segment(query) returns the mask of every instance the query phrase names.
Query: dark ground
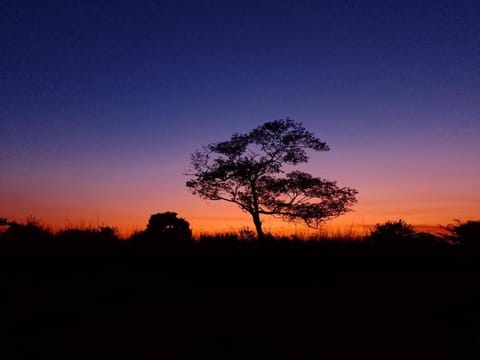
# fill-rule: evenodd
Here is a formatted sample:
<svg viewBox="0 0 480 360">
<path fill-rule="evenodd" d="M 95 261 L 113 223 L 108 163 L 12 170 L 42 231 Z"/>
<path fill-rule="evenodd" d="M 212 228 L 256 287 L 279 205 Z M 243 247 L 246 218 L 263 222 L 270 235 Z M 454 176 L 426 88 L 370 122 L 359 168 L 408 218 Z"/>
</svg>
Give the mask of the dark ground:
<svg viewBox="0 0 480 360">
<path fill-rule="evenodd" d="M 10 353 L 5 359 L 50 357 L 73 358 L 183 359 L 187 358 L 340 359 L 360 358 L 391 359 L 479 359 L 476 344 L 480 342 L 480 317 L 478 295 L 480 275 L 477 256 L 459 255 L 334 255 L 330 254 L 310 256 L 296 255 L 203 255 L 149 256 L 143 255 L 38 257 L 34 256 L 2 257 L 0 277 L 2 290 L 1 305 L 2 353 Z"/>
</svg>

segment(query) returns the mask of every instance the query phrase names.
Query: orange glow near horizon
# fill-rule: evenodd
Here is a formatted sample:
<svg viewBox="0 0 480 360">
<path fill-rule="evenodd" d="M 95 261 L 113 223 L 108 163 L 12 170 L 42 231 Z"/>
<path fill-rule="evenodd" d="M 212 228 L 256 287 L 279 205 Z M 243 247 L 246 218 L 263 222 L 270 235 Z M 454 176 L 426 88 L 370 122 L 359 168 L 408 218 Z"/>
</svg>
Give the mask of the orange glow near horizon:
<svg viewBox="0 0 480 360">
<path fill-rule="evenodd" d="M 234 232 L 244 228 L 254 229 L 249 215 L 242 212 L 234 205 L 222 202 L 209 202 L 197 199 L 192 197 L 190 203 L 184 203 L 180 206 L 171 204 L 159 208 L 146 204 L 145 209 L 131 207 L 130 211 L 122 212 L 116 209 L 116 205 L 110 206 L 105 205 L 92 210 L 87 207 L 54 205 L 54 203 L 30 202 L 30 204 L 18 202 L 9 208 L 9 214 L 1 214 L 11 220 L 22 222 L 26 221 L 27 217 L 32 216 L 42 224 L 48 226 L 55 231 L 66 228 L 84 227 L 112 226 L 117 227 L 121 236 L 127 237 L 136 231 L 144 230 L 150 215 L 157 212 L 174 211 L 189 222 L 195 236 L 204 233 Z M 292 224 L 270 217 L 263 217 L 262 221 L 265 231 L 280 235 L 307 235 L 320 234 L 344 236 L 356 235 L 363 235 L 376 224 L 389 220 L 403 219 L 417 227 L 418 231 L 438 232 L 445 226 L 457 219 L 462 221 L 478 219 L 478 201 L 471 200 L 443 202 L 408 202 L 388 203 L 377 201 L 370 201 L 366 199 L 355 206 L 353 211 L 328 222 L 319 230 L 310 229 L 301 224 Z"/>
<path fill-rule="evenodd" d="M 250 218 L 233 204 L 220 201 L 207 201 L 191 195 L 185 187 L 186 178 L 183 174 L 191 148 L 182 149 L 183 155 L 161 160 L 160 166 L 146 161 L 130 165 L 127 172 L 123 165 L 113 164 L 107 168 L 89 168 L 88 163 L 61 168 L 54 164 L 47 166 L 14 169 L 2 175 L 0 194 L 0 217 L 22 222 L 32 215 L 42 223 L 56 229 L 80 226 L 113 226 L 118 228 L 121 235 L 125 236 L 144 229 L 151 214 L 168 211 L 173 211 L 189 222 L 194 233 L 235 231 L 245 227 L 254 228 Z M 364 149 L 361 158 L 354 148 L 339 147 L 339 150 L 316 156 L 301 169 L 314 175 L 337 180 L 340 186 L 350 186 L 359 190 L 358 201 L 352 211 L 327 223 L 322 231 L 332 234 L 363 234 L 376 224 L 389 220 L 403 219 L 418 228 L 433 231 L 458 219 L 462 221 L 480 219 L 480 195 L 478 188 L 479 168 L 471 166 L 477 159 L 473 152 L 462 149 L 463 161 L 456 161 L 455 154 L 439 153 L 440 159 L 433 159 L 430 152 L 414 154 L 409 148 L 407 153 L 396 155 L 395 161 L 380 160 L 370 149 Z M 302 225 L 293 225 L 267 217 L 263 217 L 264 230 L 278 234 L 309 233 L 314 232 Z M 426 160 L 422 166 L 410 159 Z M 394 155 L 398 150 L 388 150 Z"/>
</svg>

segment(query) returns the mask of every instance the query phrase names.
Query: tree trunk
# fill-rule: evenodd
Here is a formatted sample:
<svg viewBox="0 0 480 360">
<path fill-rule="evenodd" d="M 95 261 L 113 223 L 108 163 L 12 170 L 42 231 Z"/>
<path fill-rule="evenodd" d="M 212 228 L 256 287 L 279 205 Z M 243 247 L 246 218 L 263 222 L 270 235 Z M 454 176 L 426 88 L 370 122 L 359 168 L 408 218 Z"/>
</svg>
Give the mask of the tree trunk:
<svg viewBox="0 0 480 360">
<path fill-rule="evenodd" d="M 265 239 L 265 237 L 262 229 L 260 217 L 259 210 L 258 196 L 256 188 L 256 183 L 254 178 L 250 182 L 252 197 L 252 204 L 253 206 L 251 210 L 251 213 L 255 227 L 256 227 L 257 237 L 258 240 L 261 241 Z"/>
<path fill-rule="evenodd" d="M 255 212 L 253 213 L 251 213 L 256 230 L 257 234 L 257 240 L 261 241 L 265 239 L 265 236 L 262 229 L 262 226 L 259 213 Z"/>
</svg>

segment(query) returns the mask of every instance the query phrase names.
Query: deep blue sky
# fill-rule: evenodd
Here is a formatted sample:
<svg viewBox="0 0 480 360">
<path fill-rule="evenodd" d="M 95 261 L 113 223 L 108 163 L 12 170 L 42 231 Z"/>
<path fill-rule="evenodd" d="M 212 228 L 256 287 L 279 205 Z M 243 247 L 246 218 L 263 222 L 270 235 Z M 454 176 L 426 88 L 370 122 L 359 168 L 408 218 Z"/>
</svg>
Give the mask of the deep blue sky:
<svg viewBox="0 0 480 360">
<path fill-rule="evenodd" d="M 113 219 L 111 207 L 120 215 L 122 203 L 131 210 L 130 217 L 147 217 L 157 204 L 160 211 L 172 206 L 195 218 L 205 213 L 203 202 L 192 202 L 194 210 L 166 200 L 173 192 L 184 201 L 190 198 L 183 186 L 182 170 L 188 165 L 189 154 L 202 144 L 225 139 L 236 131 L 247 131 L 265 121 L 291 116 L 332 146 L 331 155 L 321 155 L 312 166 L 317 175 L 335 178 L 362 191 L 366 205 L 395 191 L 393 183 L 406 174 L 412 183 L 403 195 L 423 194 L 428 179 L 441 182 L 436 198 L 455 188 L 452 198 L 473 191 L 478 182 L 480 142 L 480 2 L 474 1 L 203 1 L 0 1 L 0 134 L 2 178 L 0 182 L 0 211 L 13 218 L 32 213 L 49 220 L 57 205 L 55 218 L 89 219 L 84 201 L 90 201 L 98 218 Z M 387 193 L 378 192 L 381 183 Z M 140 186 L 145 192 L 131 190 Z"/>
</svg>

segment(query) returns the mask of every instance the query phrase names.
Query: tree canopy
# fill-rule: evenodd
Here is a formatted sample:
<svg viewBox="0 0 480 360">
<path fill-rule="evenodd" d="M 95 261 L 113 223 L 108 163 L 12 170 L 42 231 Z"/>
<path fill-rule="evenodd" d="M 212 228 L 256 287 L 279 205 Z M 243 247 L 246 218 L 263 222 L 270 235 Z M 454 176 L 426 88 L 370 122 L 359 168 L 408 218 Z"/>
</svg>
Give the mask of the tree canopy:
<svg viewBox="0 0 480 360">
<path fill-rule="evenodd" d="M 304 128 L 302 124 L 291 119 L 281 119 L 265 123 L 244 134 L 235 133 L 229 140 L 210 144 L 193 153 L 191 159 L 191 166 L 187 174 L 192 177 L 186 184 L 193 194 L 209 200 L 224 200 L 235 204 L 251 215 L 259 238 L 264 238 L 260 215 L 270 215 L 281 218 L 287 221 L 302 222 L 311 227 L 316 228 L 325 221 L 346 213 L 356 201 L 357 190 L 346 187 L 339 187 L 336 182 L 323 179 L 301 171 L 296 170 L 286 173 L 285 166 L 292 167 L 309 161 L 307 150 L 318 151 L 328 151 L 330 147 Z"/>
</svg>

